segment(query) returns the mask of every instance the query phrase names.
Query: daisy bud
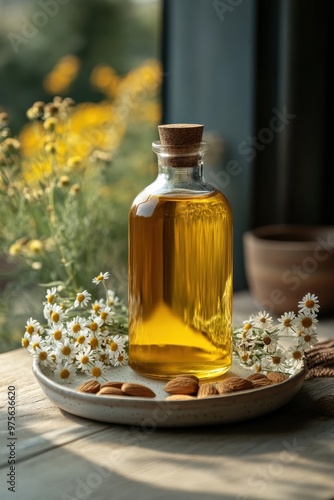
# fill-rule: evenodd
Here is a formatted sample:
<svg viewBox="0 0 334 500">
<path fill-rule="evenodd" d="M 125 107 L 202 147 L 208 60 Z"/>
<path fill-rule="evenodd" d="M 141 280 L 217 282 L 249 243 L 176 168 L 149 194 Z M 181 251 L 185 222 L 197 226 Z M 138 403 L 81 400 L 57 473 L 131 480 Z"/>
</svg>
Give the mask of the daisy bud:
<svg viewBox="0 0 334 500">
<path fill-rule="evenodd" d="M 1 112 L 0 115 L 0 124 L 7 124 L 9 117 L 9 115 L 5 112 Z"/>
<path fill-rule="evenodd" d="M 75 106 L 75 102 L 72 98 L 68 97 L 67 97 L 63 100 L 63 104 L 67 106 L 65 107 L 72 108 Z"/>
<path fill-rule="evenodd" d="M 58 122 L 56 118 L 52 117 L 48 118 L 47 118 L 44 123 L 43 126 L 45 130 L 50 132 L 54 132 L 56 128 Z"/>
<path fill-rule="evenodd" d="M 59 112 L 59 104 L 55 103 L 51 103 L 45 106 L 45 116 L 48 117 L 57 115 Z"/>
<path fill-rule="evenodd" d="M 64 176 L 61 176 L 57 184 L 59 188 L 60 187 L 65 187 L 69 185 L 70 184 L 70 180 L 69 176 L 65 175 L 62 175 Z"/>
<path fill-rule="evenodd" d="M 77 195 L 79 193 L 80 189 L 80 185 L 79 184 L 75 184 L 71 186 L 70 190 L 70 194 L 73 195 Z"/>
<path fill-rule="evenodd" d="M 82 160 L 80 156 L 72 156 L 74 157 L 70 157 L 67 162 L 67 166 L 71 168 L 76 167 L 77 167 L 81 164 Z"/>
<path fill-rule="evenodd" d="M 45 103 L 42 101 L 36 101 L 33 105 L 32 107 L 36 109 L 38 112 L 42 114 L 44 110 Z"/>
<path fill-rule="evenodd" d="M 56 145 L 54 142 L 48 142 L 44 147 L 46 153 L 55 154 L 56 154 L 57 150 Z"/>
<path fill-rule="evenodd" d="M 18 152 L 20 148 L 20 143 L 17 139 L 11 138 L 6 138 L 2 146 L 4 153 L 10 154 L 14 154 Z"/>
</svg>

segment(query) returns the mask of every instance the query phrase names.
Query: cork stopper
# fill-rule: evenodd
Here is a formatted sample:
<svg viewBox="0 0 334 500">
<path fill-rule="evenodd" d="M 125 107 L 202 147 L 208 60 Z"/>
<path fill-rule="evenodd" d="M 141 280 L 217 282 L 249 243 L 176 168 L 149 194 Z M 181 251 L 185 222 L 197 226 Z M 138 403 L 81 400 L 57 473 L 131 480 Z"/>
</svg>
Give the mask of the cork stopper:
<svg viewBox="0 0 334 500">
<path fill-rule="evenodd" d="M 159 125 L 158 128 L 160 139 L 160 143 L 164 150 L 165 155 L 164 162 L 165 165 L 175 167 L 188 167 L 192 166 L 198 162 L 204 126 L 199 124 L 182 124 L 175 124 Z"/>
<path fill-rule="evenodd" d="M 204 126 L 197 124 L 170 124 L 168 125 L 159 125 L 158 127 L 160 139 L 162 145 L 186 145 L 197 144 L 201 142 L 203 133 Z"/>
</svg>

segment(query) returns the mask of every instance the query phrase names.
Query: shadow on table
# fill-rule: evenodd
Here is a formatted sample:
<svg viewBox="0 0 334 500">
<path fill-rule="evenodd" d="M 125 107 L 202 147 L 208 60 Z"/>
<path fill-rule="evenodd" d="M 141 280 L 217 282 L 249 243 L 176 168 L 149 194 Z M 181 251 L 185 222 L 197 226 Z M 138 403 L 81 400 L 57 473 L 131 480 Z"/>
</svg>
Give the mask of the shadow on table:
<svg viewBox="0 0 334 500">
<path fill-rule="evenodd" d="M 333 421 L 318 412 L 315 402 L 325 386 L 320 380 L 312 380 L 305 383 L 299 394 L 289 403 L 280 409 L 259 418 L 238 423 L 201 427 L 158 429 L 96 423 L 62 412 L 69 425 L 78 424 L 78 432 L 69 433 L 62 444 L 54 444 L 54 436 L 43 433 L 43 439 L 50 439 L 50 443 L 35 454 L 26 455 L 17 465 L 17 485 L 16 500 L 72 500 L 76 499 L 113 500 L 214 500 L 234 500 L 301 498 L 300 484 L 304 484 L 302 499 L 329 498 L 328 485 L 334 486 L 332 471 L 333 448 L 328 436 L 334 437 Z M 29 428 L 29 422 L 24 422 L 25 443 L 39 439 Z M 3 500 L 13 498 L 12 494 L 5 492 Z"/>
</svg>

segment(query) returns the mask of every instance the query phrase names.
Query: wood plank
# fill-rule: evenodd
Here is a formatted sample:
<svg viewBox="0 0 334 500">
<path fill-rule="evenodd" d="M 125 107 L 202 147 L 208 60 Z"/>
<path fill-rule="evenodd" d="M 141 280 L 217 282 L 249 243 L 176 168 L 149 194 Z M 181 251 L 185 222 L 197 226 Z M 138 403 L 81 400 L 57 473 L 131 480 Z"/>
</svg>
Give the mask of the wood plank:
<svg viewBox="0 0 334 500">
<path fill-rule="evenodd" d="M 44 395 L 32 372 L 32 358 L 22 349 L 0 355 L 1 417 L 0 425 L 1 451 L 1 469 L 0 500 L 15 498 L 19 500 L 69 500 L 83 498 L 126 500 L 134 497 L 143 500 L 198 499 L 279 500 L 283 498 L 327 500 L 333 496 L 334 428 L 333 414 L 324 412 L 317 401 L 322 397 L 334 397 L 334 383 L 332 379 L 317 379 L 306 381 L 301 391 L 289 404 L 277 411 L 251 421 L 219 426 L 183 429 L 146 429 L 99 423 L 73 416 L 56 408 Z M 8 471 L 6 441 L 8 436 L 6 395 L 9 384 L 17 388 L 17 490 L 14 495 L 6 489 L 6 475 Z M 235 300 L 235 308 L 241 321 L 257 310 L 245 294 Z M 333 319 L 323 318 L 318 327 L 320 339 L 333 337 Z"/>
<path fill-rule="evenodd" d="M 64 412 L 56 407 L 46 398 L 32 372 L 32 358 L 25 350 L 20 349 L 0 355 L 0 372 L 1 415 L 0 428 L 0 439 L 3 444 L 8 436 L 7 411 L 7 386 L 14 386 L 16 390 L 16 417 L 17 453 L 21 459 L 40 454 L 46 450 L 77 439 L 82 436 L 101 431 L 107 425 L 71 416 L 64 419 Z M 6 454 L 1 453 L 0 460 L 0 467 L 8 462 Z"/>
<path fill-rule="evenodd" d="M 113 498 L 118 500 L 136 498 L 140 500 L 180 498 L 209 499 L 235 498 L 242 499 L 280 500 L 284 498 L 329 500 L 334 488 L 332 465 L 334 456 L 333 421 L 318 413 L 313 404 L 318 397 L 331 392 L 331 386 L 323 381 L 314 380 L 305 383 L 305 387 L 293 401 L 279 411 L 252 421 L 229 425 L 206 428 L 145 431 L 134 427 L 111 426 L 92 436 L 84 436 L 75 441 L 48 450 L 41 455 L 25 460 L 18 465 L 19 486 L 26 500 L 37 500 L 46 498 L 66 500 L 91 496 L 95 499 Z"/>
<path fill-rule="evenodd" d="M 77 418 L 58 410 L 45 398 L 31 372 L 30 359 L 25 352 L 17 351 L 10 355 L 1 356 L 1 371 L 8 369 L 8 363 L 19 360 L 23 369 L 9 383 L 17 384 L 19 392 L 19 443 L 17 472 L 19 492 L 17 497 L 25 500 L 83 498 L 89 494 L 97 498 L 129 499 L 135 496 L 139 499 L 172 498 L 224 498 L 273 498 L 310 498 L 328 499 L 334 487 L 332 464 L 334 456 L 333 432 L 333 419 L 327 418 L 318 410 L 316 402 L 320 397 L 333 394 L 333 381 L 320 379 L 307 381 L 297 397 L 283 408 L 262 418 L 236 424 L 206 428 L 149 431 L 133 427 L 108 426 Z M 4 462 L 2 473 L 8 468 Z"/>
</svg>

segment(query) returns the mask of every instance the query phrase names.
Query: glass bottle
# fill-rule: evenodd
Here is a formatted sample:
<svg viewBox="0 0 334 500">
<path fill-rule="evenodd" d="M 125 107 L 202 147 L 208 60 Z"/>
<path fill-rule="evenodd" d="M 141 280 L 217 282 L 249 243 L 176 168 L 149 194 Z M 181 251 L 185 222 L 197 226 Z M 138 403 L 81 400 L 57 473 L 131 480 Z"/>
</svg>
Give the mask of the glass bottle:
<svg viewBox="0 0 334 500">
<path fill-rule="evenodd" d="M 160 141 L 153 142 L 153 151 L 158 155 L 158 175 L 155 181 L 142 191 L 133 202 L 129 215 L 129 363 L 132 369 L 145 376 L 167 379 L 179 374 L 193 374 L 202 379 L 214 378 L 226 372 L 231 367 L 232 353 L 232 216 L 230 206 L 225 196 L 206 182 L 203 176 L 203 156 L 208 147 L 207 143 L 202 141 L 203 126 L 189 124 L 159 125 Z"/>
</svg>

